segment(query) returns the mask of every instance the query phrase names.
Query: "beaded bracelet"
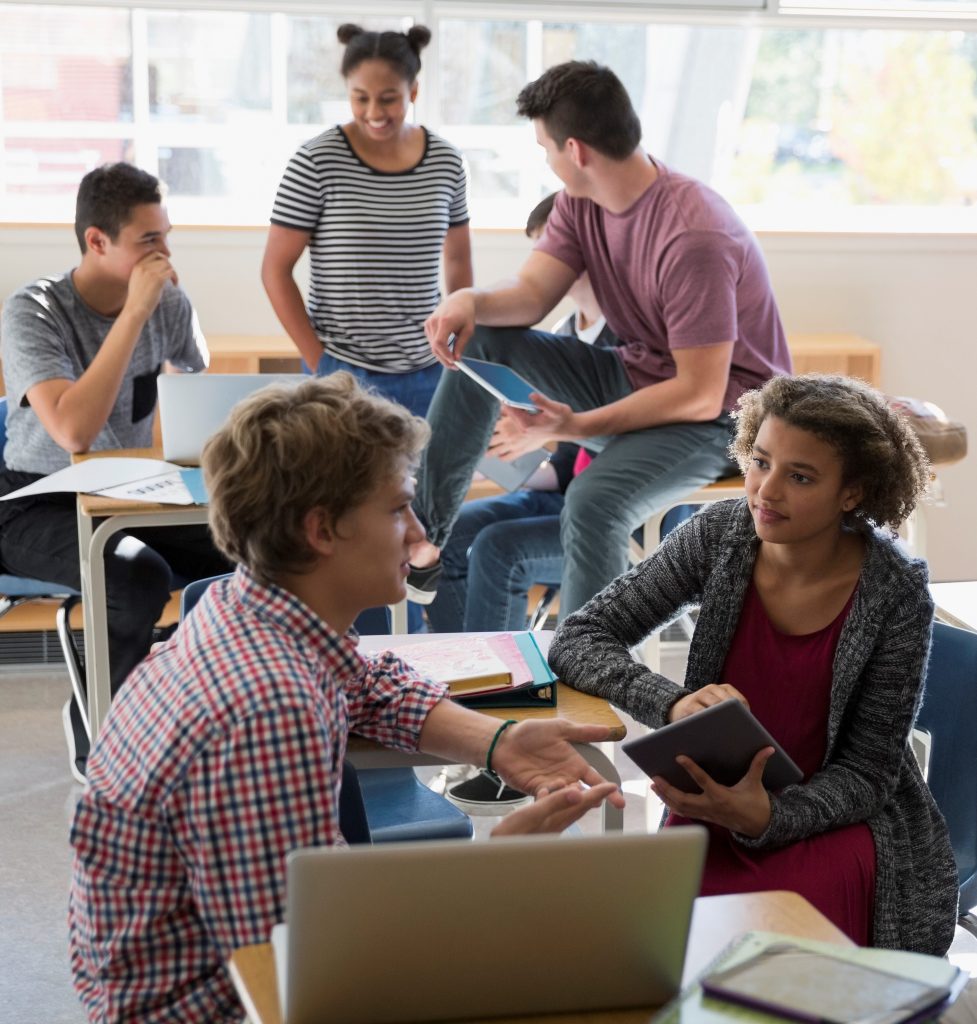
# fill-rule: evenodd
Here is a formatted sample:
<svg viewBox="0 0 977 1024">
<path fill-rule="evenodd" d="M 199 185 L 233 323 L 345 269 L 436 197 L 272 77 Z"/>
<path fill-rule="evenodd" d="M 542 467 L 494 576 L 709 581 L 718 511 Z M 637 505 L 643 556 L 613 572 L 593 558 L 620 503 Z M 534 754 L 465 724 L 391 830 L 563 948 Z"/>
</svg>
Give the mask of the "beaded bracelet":
<svg viewBox="0 0 977 1024">
<path fill-rule="evenodd" d="M 488 749 L 486 760 L 486 770 L 495 775 L 492 765 L 492 757 L 495 749 L 503 733 L 511 726 L 518 722 L 510 719 L 505 721 L 500 725 L 495 734 Z"/>
</svg>

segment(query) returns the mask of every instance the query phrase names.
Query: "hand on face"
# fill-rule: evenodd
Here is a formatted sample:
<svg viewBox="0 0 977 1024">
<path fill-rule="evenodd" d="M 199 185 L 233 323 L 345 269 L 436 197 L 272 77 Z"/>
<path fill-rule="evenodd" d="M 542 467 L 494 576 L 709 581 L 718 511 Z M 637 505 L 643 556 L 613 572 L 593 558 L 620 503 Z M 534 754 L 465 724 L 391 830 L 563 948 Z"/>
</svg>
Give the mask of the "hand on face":
<svg viewBox="0 0 977 1024">
<path fill-rule="evenodd" d="M 702 790 L 698 795 L 685 793 L 669 784 L 664 778 L 657 776 L 652 779 L 651 789 L 672 811 L 687 818 L 715 824 L 754 838 L 762 834 L 770 820 L 771 808 L 769 795 L 762 782 L 764 767 L 774 752 L 774 747 L 765 747 L 755 755 L 745 776 L 732 787 L 723 786 L 716 782 L 689 757 L 680 756 L 675 761 L 683 767 Z"/>
<path fill-rule="evenodd" d="M 525 793 L 537 794 L 544 789 L 550 792 L 581 782 L 596 788 L 606 781 L 572 745 L 605 741 L 610 737 L 608 728 L 595 725 L 576 725 L 559 719 L 524 721 L 507 729 L 500 738 L 493 752 L 492 767 L 507 784 Z M 624 807 L 624 796 L 616 789 L 608 797 L 615 806 Z"/>
<path fill-rule="evenodd" d="M 126 300 L 124 309 L 144 319 L 148 319 L 156 308 L 163 290 L 168 282 L 178 285 L 178 276 L 168 257 L 161 252 L 154 251 L 141 258 L 133 267 L 129 280 Z"/>
<path fill-rule="evenodd" d="M 590 810 L 598 806 L 614 794 L 619 792 L 615 784 L 607 782 L 587 789 L 574 785 L 551 792 L 545 788 L 540 790 L 534 803 L 509 814 L 490 832 L 493 837 L 534 833 L 554 833 L 561 832 L 577 821 Z"/>
<path fill-rule="evenodd" d="M 539 393 L 533 392 L 532 399 L 539 411 L 535 414 L 503 404 L 489 444 L 488 454 L 506 460 L 510 460 L 538 448 L 547 441 L 568 439 L 568 433 L 573 414 L 571 406 L 550 399 Z"/>
</svg>

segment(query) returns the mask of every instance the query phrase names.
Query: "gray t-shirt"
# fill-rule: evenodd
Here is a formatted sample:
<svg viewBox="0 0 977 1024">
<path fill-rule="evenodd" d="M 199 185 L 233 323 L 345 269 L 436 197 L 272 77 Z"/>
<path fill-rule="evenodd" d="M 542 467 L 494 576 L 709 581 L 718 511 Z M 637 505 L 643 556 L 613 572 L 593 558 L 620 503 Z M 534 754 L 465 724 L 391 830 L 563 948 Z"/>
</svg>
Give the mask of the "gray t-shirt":
<svg viewBox="0 0 977 1024">
<path fill-rule="evenodd" d="M 25 398 L 30 388 L 48 379 L 77 380 L 90 365 L 116 318 L 100 315 L 85 304 L 75 288 L 70 272 L 38 280 L 14 293 L 4 304 L 0 326 L 0 352 L 8 402 L 7 438 L 3 461 L 10 470 L 46 474 L 67 467 L 70 455 L 51 438 Z M 91 447 L 92 451 L 151 446 L 156 394 L 156 378 L 166 360 L 181 372 L 196 372 L 207 367 L 210 356 L 195 313 L 187 296 L 180 288 L 167 284 L 137 343 L 109 419 Z"/>
</svg>

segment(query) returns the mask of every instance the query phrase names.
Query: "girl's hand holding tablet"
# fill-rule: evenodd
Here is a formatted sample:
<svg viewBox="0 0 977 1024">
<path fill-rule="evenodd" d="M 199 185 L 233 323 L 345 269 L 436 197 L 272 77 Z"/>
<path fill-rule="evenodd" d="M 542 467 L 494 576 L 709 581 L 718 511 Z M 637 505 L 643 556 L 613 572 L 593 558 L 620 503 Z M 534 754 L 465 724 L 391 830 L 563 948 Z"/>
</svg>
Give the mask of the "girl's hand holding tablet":
<svg viewBox="0 0 977 1024">
<path fill-rule="evenodd" d="M 732 787 L 723 786 L 716 782 L 691 759 L 680 755 L 675 759 L 702 789 L 700 794 L 685 793 L 671 785 L 661 775 L 652 778 L 651 789 L 673 812 L 688 818 L 717 825 L 752 838 L 758 837 L 765 831 L 770 819 L 771 807 L 768 793 L 763 783 L 763 774 L 766 763 L 774 753 L 774 748 L 767 746 L 756 753 L 746 775 Z"/>
</svg>

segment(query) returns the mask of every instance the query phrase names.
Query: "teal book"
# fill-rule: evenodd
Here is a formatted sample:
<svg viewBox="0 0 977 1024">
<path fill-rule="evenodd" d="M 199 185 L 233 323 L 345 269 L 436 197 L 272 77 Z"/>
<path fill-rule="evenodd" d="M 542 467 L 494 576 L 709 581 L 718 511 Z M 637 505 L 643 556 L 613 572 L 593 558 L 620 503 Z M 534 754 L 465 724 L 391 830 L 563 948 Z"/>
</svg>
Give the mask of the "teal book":
<svg viewBox="0 0 977 1024">
<path fill-rule="evenodd" d="M 190 494 L 194 504 L 199 505 L 209 505 L 209 495 L 206 488 L 201 468 L 180 469 L 180 475 L 183 482 Z"/>
<path fill-rule="evenodd" d="M 531 632 L 511 634 L 522 658 L 532 676 L 532 681 L 524 685 L 505 691 L 468 696 L 458 701 L 465 706 L 477 710 L 503 708 L 554 707 L 557 703 L 556 679 Z"/>
</svg>

